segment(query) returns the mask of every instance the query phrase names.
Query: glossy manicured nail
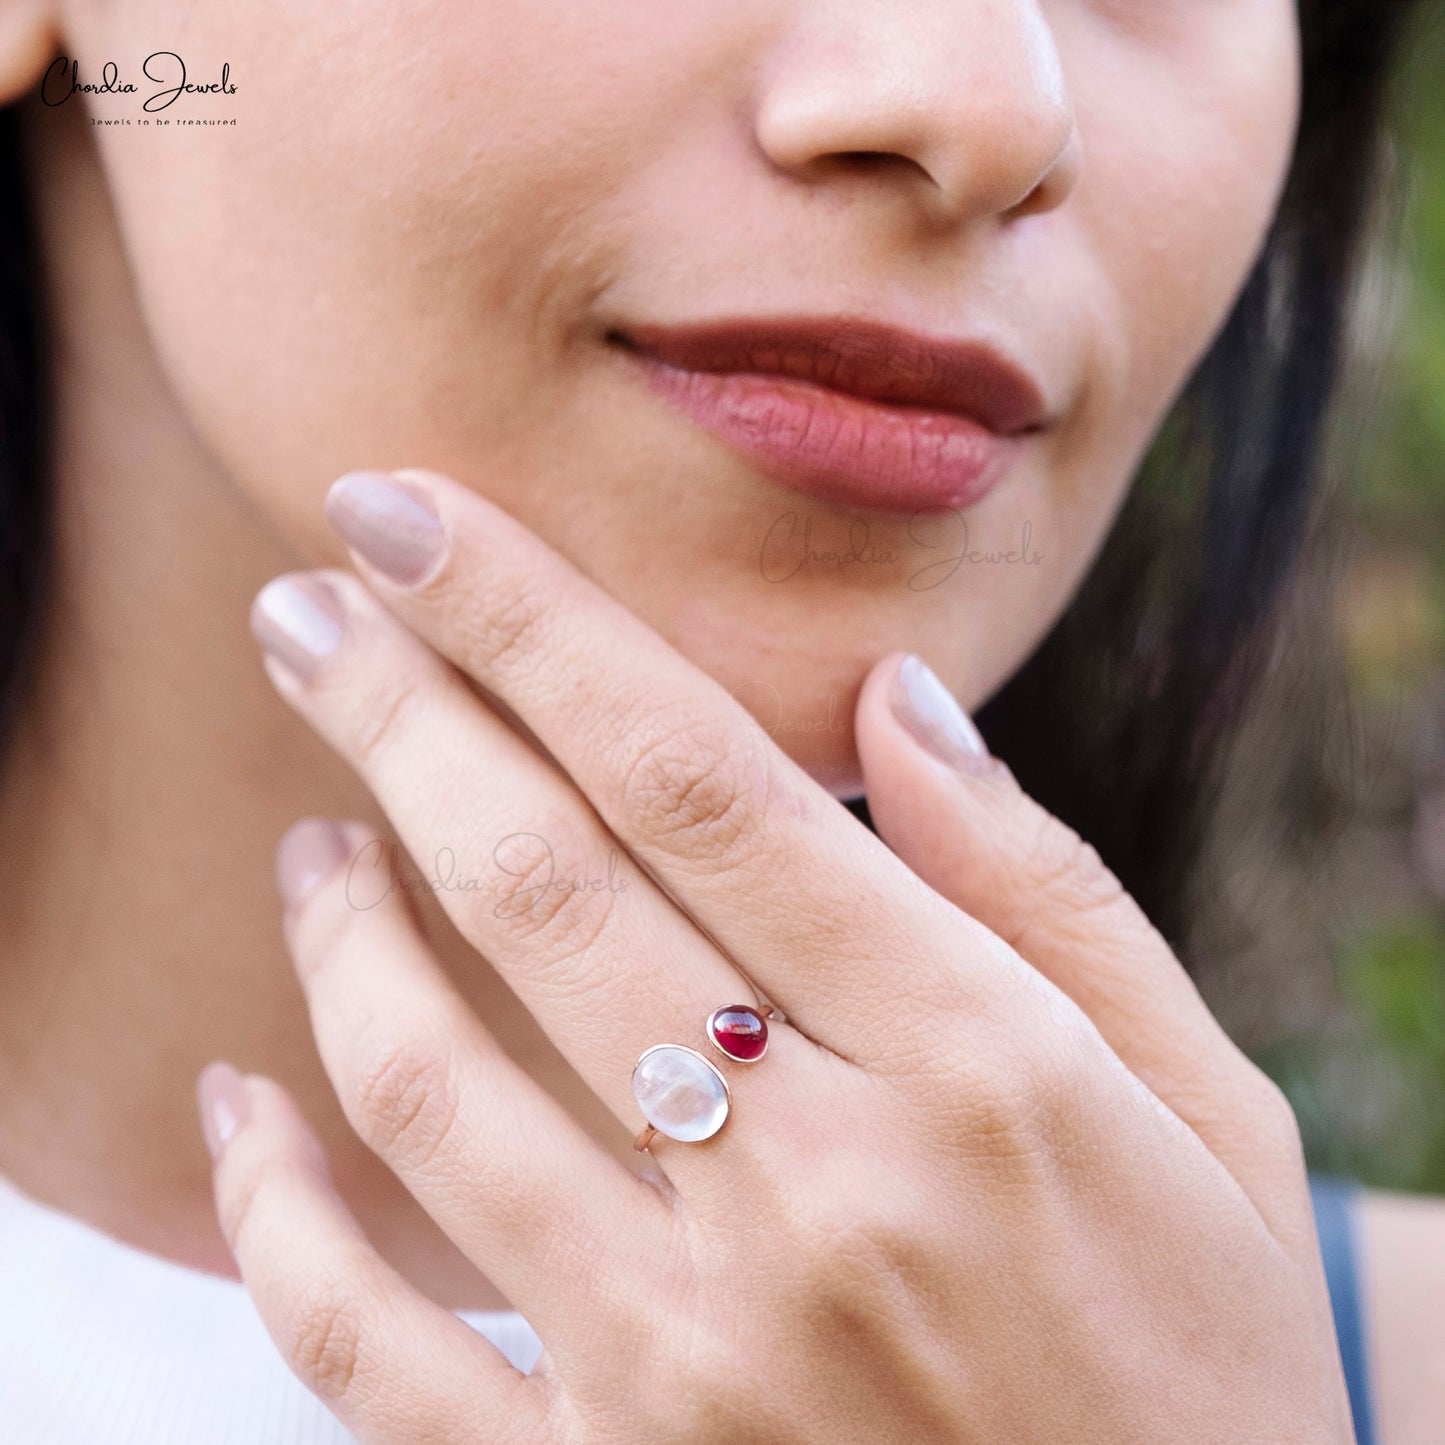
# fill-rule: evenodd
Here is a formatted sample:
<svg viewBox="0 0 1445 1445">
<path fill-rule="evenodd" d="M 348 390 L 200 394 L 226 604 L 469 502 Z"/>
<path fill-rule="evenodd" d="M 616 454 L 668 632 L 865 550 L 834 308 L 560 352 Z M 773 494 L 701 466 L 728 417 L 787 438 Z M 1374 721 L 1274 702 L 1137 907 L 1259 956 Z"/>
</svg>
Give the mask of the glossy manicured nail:
<svg viewBox="0 0 1445 1445">
<path fill-rule="evenodd" d="M 208 1064 L 197 1077 L 197 1103 L 204 1139 L 213 1160 L 218 1159 L 227 1142 L 250 1118 L 250 1103 L 242 1075 L 230 1064 L 220 1059 Z"/>
<path fill-rule="evenodd" d="M 301 904 L 314 890 L 349 859 L 351 851 L 346 835 L 340 826 L 328 818 L 302 818 L 290 827 L 279 842 L 276 854 L 276 874 L 278 889 L 287 908 L 294 908 Z"/>
<path fill-rule="evenodd" d="M 963 772 L 993 772 L 993 762 L 976 727 L 938 677 L 916 655 L 908 654 L 900 663 L 889 690 L 889 702 L 898 721 L 925 750 L 950 767 Z"/>
<path fill-rule="evenodd" d="M 308 682 L 339 645 L 343 628 L 343 607 L 334 589 L 322 580 L 307 574 L 288 574 L 267 584 L 255 598 L 250 615 L 252 632 L 264 648 L 303 680 Z"/>
<path fill-rule="evenodd" d="M 326 499 L 326 515 L 331 525 L 349 545 L 369 563 L 393 581 L 406 587 L 422 582 L 433 569 L 445 552 L 446 534 L 434 505 L 420 486 L 384 471 L 350 471 L 332 484 Z"/>
</svg>

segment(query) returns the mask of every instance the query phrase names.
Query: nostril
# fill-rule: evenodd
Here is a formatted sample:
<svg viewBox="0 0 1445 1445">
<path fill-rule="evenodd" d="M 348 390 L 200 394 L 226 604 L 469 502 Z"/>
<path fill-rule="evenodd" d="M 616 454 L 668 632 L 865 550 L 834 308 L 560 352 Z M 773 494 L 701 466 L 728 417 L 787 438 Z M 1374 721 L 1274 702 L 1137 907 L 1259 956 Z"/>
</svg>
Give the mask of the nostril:
<svg viewBox="0 0 1445 1445">
<path fill-rule="evenodd" d="M 877 149 L 873 150 L 860 149 L 856 150 L 839 150 L 824 158 L 841 172 L 885 178 L 895 173 L 901 175 L 908 172 L 915 172 L 927 178 L 930 174 L 920 162 L 897 150 Z"/>
<path fill-rule="evenodd" d="M 884 150 L 850 150 L 836 153 L 835 158 L 839 163 L 860 170 L 874 170 L 885 169 L 900 165 L 913 166 L 914 162 L 897 152 Z"/>
</svg>

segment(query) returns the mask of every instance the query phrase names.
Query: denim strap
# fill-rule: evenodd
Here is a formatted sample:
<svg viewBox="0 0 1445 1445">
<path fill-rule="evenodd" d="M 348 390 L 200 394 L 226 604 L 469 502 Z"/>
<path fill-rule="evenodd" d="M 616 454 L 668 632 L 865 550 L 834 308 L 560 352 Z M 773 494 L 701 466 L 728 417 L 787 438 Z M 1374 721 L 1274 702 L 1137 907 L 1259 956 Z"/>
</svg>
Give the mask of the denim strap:
<svg viewBox="0 0 1445 1445">
<path fill-rule="evenodd" d="M 1349 1394 L 1358 1445 L 1376 1445 L 1368 1365 L 1366 1327 L 1361 1286 L 1360 1248 L 1355 1204 L 1363 1189 L 1358 1181 L 1343 1176 L 1311 1173 L 1309 1183 L 1338 1342 Z"/>
</svg>

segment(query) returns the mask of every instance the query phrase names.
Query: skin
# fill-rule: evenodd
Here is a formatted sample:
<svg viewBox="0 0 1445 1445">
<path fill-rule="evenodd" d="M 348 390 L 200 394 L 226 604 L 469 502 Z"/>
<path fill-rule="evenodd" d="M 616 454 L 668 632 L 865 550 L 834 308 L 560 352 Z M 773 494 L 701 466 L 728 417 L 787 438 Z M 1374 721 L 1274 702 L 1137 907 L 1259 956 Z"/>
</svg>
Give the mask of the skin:
<svg viewBox="0 0 1445 1445">
<path fill-rule="evenodd" d="M 689 670 L 679 692 L 750 708 L 828 850 L 888 884 L 864 927 L 875 958 L 902 927 L 967 971 L 995 955 L 961 919 L 975 918 L 1093 1050 L 1077 1076 L 1133 1099 L 1125 1072 L 1172 1110 L 1173 1204 L 1120 1175 L 1117 1226 L 1134 1206 L 1200 1241 L 1170 1287 L 1219 1286 L 1189 1269 L 1273 1242 L 1274 1285 L 1248 1321 L 1224 1290 L 1234 1345 L 1287 1319 L 1308 1321 L 1268 1379 L 1219 1403 L 1341 1429 L 1294 1132 L 1276 1095 L 1217 1034 L 1170 961 L 1079 851 L 1054 870 L 1026 798 L 935 778 L 886 712 L 886 670 L 901 650 L 924 655 L 965 707 L 978 705 L 1029 655 L 1086 572 L 1152 432 L 1233 301 L 1268 224 L 1288 158 L 1298 99 L 1292 5 L 1094 3 L 679 7 L 377 7 L 364 24 L 332 7 L 0 2 L 0 98 L 24 94 L 55 52 L 132 68 L 173 34 L 198 71 L 232 65 L 237 130 L 168 135 L 86 127 L 86 117 L 135 112 L 104 96 L 26 110 L 57 335 L 62 595 L 40 689 L 6 774 L 0 857 L 5 868 L 0 1167 L 23 1187 L 141 1246 L 201 1268 L 235 1274 L 200 1144 L 187 1153 L 190 1078 L 217 1055 L 266 1077 L 216 1179 L 233 1237 L 238 1181 L 266 1157 L 286 1159 L 323 1241 L 340 1214 L 312 1168 L 319 1139 L 337 1195 L 378 1249 L 346 1305 L 389 1339 L 412 1287 L 446 1307 L 515 1304 L 541 1323 L 546 1293 L 505 1292 L 505 1262 L 437 1227 L 399 1181 L 326 1036 L 296 917 L 279 927 L 268 859 L 298 811 L 353 819 L 429 861 L 441 846 L 489 857 L 490 837 L 465 815 L 398 818 L 343 739 L 376 704 L 361 657 L 330 715 L 275 693 L 245 627 L 252 596 L 277 572 L 353 561 L 322 515 L 326 484 L 349 467 L 427 466 L 544 543 L 539 576 L 591 579 L 573 638 L 593 636 L 606 598 Z M 783 585 L 762 577 L 759 547 L 780 514 L 802 509 L 820 545 L 841 550 L 857 517 L 789 494 L 650 396 L 603 339 L 610 325 L 782 310 L 875 314 L 935 332 L 982 330 L 1029 362 L 1057 419 L 967 523 L 973 545 L 1010 546 L 1027 523 L 1042 566 L 964 567 L 940 588 L 906 585 L 940 553 L 885 516 L 866 519 L 884 565 L 805 568 Z M 630 1146 L 627 1100 L 579 1066 L 578 1020 L 512 991 L 528 960 L 424 895 L 408 990 L 428 999 L 441 976 L 509 1053 L 519 1091 L 540 1084 L 630 1187 L 660 1189 Z M 981 1382 L 1047 1437 L 1066 1407 L 1010 1376 L 1001 1342 L 936 1315 L 895 1379 L 869 1378 L 911 1434 L 915 1350 L 967 1342 L 977 1380 L 929 1376 L 931 1393 L 978 1420 Z M 884 1155 L 922 1198 L 1000 1201 L 1010 1185 L 947 1174 L 880 1110 L 871 1151 L 843 1153 L 835 1203 L 849 1203 Z M 584 1386 L 622 1373 L 600 1314 L 559 1397 L 579 1438 L 601 1438 L 620 1403 Z M 1386 1440 L 1410 1441 L 1433 1376 L 1424 1349 L 1380 1356 Z M 794 1149 L 780 1047 L 729 1146 Z M 796 998 L 878 983 L 824 926 L 801 952 Z M 248 1279 L 298 1368 L 294 1312 L 268 1289 L 301 1238 L 257 1227 Z M 867 785 L 886 837 L 932 888 L 912 892 L 827 801 Z M 1370 1283 L 1378 1317 L 1406 1335 L 1421 1292 L 1383 1242 Z M 498 599 L 457 594 L 412 623 L 459 666 L 456 628 L 483 627 Z M 469 1350 L 421 1402 L 444 1419 L 460 1391 L 515 1388 Z M 1114 1440 L 1178 1397 L 1140 1379 L 1116 1415 L 1092 1412 Z M 801 1422 L 832 1367 L 826 1338 L 779 1392 Z M 1428 1216 L 1371 1208 L 1370 1234 L 1441 1246 L 1436 1207 Z M 703 1151 L 673 1149 L 662 1176 L 695 1202 L 717 1188 Z M 576 712 L 577 675 L 555 673 L 528 726 L 541 736 Z M 939 1211 L 890 1223 L 947 1275 Z M 1159 1283 L 1114 1235 L 1093 1267 L 1147 1291 Z M 897 1047 L 939 1078 L 920 1013 L 901 1010 Z M 787 1038 L 836 1060 L 844 1009 Z M 1056 1302 L 1088 1282 L 1046 1255 L 1036 1285 Z M 607 769 L 582 752 L 564 771 L 595 802 Z M 692 1027 L 685 1007 L 637 1021 L 644 1042 Z M 1001 1014 L 981 1057 L 1014 1047 L 1029 1014 Z M 736 1341 L 736 1369 L 751 1375 L 774 1342 L 755 1333 Z M 616 685 L 646 696 L 658 677 L 619 660 Z M 435 753 L 428 738 L 398 752 L 413 779 Z M 999 1259 L 1016 1259 L 1029 1242 L 999 1223 Z M 1066 1153 L 1090 1126 L 1075 1116 L 1048 1148 Z M 1197 1059 L 1167 1044 L 1184 1022 L 1202 1041 Z M 1081 1228 L 1063 1188 L 1038 1205 Z M 817 873 L 798 880 L 797 904 L 828 898 Z M 959 820 L 993 807 L 991 842 Z M 1123 1125 L 1099 1147 L 1121 1152 L 1141 1138 Z M 833 1259 L 798 1225 L 799 1257 Z M 722 1272 L 737 1239 L 698 1258 Z M 1099 1378 L 1101 1360 L 1081 1358 L 1073 1382 Z M 399 1395 L 339 1409 L 401 1410 Z M 1220 1157 L 1260 1154 L 1260 1177 Z M 1115 954 L 1138 972 L 1098 976 Z M 1229 1104 L 1229 1127 L 1196 1124 Z M 1197 1082 L 1209 1059 L 1229 1082 Z"/>
</svg>

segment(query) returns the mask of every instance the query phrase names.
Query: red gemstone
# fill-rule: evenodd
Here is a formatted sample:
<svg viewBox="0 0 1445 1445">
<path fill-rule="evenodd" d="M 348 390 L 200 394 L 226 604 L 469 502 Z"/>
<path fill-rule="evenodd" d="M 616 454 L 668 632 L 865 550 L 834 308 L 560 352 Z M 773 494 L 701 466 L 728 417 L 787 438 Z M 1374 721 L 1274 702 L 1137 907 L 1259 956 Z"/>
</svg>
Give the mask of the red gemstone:
<svg viewBox="0 0 1445 1445">
<path fill-rule="evenodd" d="M 767 1021 L 750 1006 L 737 1005 L 719 1009 L 711 1016 L 709 1023 L 711 1038 L 716 1045 L 727 1057 L 740 1061 L 754 1061 L 760 1058 L 766 1050 L 768 1034 Z"/>
</svg>

